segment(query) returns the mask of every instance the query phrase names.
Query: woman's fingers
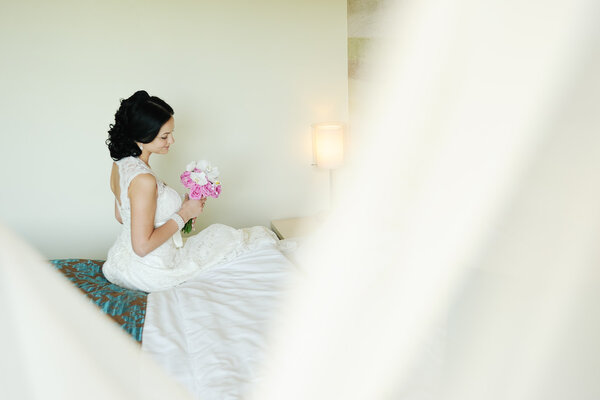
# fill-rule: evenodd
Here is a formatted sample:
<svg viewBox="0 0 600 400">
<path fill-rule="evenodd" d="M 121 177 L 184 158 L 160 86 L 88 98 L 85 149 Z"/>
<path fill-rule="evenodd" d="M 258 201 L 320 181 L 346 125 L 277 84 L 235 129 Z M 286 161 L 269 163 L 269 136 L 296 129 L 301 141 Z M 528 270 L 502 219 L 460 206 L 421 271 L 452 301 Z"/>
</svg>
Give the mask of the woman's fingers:
<svg viewBox="0 0 600 400">
<path fill-rule="evenodd" d="M 194 214 L 195 212 L 198 216 L 203 211 L 207 198 L 195 199 L 190 199 L 188 194 L 185 194 L 185 197 L 184 204 L 188 204 L 188 205 L 184 207 L 191 207 L 191 209 L 195 209 Z M 192 201 L 195 203 L 189 203 L 187 202 L 191 202 Z M 199 207 L 199 209 L 197 208 L 195 207 Z"/>
</svg>

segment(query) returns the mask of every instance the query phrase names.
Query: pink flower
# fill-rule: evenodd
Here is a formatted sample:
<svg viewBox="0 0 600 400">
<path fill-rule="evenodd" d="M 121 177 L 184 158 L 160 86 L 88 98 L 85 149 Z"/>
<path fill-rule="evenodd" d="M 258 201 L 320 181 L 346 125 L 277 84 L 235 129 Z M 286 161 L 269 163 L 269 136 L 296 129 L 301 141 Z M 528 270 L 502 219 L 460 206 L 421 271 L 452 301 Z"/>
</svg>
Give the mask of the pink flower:
<svg viewBox="0 0 600 400">
<path fill-rule="evenodd" d="M 195 185 L 194 181 L 190 178 L 190 174 L 192 174 L 188 171 L 185 171 L 180 177 L 182 183 L 186 188 L 190 188 L 194 185 Z"/>
<path fill-rule="evenodd" d="M 202 186 L 196 185 L 192 186 L 190 191 L 189 198 L 191 199 L 200 199 L 203 197 L 203 193 Z"/>
<path fill-rule="evenodd" d="M 208 184 L 203 186 L 203 193 L 205 197 L 212 197 L 212 185 L 210 184 Z"/>
<path fill-rule="evenodd" d="M 217 185 L 211 184 L 207 184 L 209 185 L 205 185 L 204 190 L 205 196 L 210 197 L 217 198 L 219 195 L 216 190 Z"/>
</svg>

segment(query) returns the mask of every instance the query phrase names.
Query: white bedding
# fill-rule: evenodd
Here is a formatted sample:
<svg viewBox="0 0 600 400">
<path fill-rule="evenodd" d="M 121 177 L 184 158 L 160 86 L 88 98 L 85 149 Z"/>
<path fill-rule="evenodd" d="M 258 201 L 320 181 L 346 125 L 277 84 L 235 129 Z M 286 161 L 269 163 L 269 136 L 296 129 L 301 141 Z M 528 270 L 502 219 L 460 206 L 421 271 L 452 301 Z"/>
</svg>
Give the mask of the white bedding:
<svg viewBox="0 0 600 400">
<path fill-rule="evenodd" d="M 208 400 L 241 399 L 251 383 L 259 378 L 257 368 L 264 350 L 269 323 L 275 315 L 287 279 L 294 267 L 274 245 L 242 255 L 233 261 L 201 273 L 192 280 L 166 291 L 151 293 L 148 297 L 142 345 L 143 350 L 149 353 L 177 380 L 190 390 L 197 399 Z"/>
</svg>

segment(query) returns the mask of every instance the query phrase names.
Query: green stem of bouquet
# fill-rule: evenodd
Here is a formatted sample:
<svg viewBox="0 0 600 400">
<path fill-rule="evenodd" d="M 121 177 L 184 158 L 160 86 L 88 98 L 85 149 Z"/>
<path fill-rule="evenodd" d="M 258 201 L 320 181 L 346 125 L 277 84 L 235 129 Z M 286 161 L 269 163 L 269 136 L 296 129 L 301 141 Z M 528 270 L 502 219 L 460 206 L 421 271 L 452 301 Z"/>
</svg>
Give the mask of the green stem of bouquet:
<svg viewBox="0 0 600 400">
<path fill-rule="evenodd" d="M 182 229 L 182 232 L 187 234 L 191 232 L 193 228 L 193 219 L 189 219 L 191 220 L 188 220 Z"/>
</svg>

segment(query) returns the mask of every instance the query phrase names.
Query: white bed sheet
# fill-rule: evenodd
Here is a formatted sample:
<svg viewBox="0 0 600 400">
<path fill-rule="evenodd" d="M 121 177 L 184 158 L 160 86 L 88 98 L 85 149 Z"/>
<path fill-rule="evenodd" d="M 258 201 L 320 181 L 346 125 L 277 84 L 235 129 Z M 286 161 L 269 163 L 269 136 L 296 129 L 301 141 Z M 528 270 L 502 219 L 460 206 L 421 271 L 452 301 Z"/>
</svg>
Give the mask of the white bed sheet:
<svg viewBox="0 0 600 400">
<path fill-rule="evenodd" d="M 205 400 L 241 399 L 251 384 L 259 379 L 258 368 L 265 349 L 269 324 L 275 316 L 287 281 L 295 267 L 274 245 L 245 254 L 230 262 L 201 273 L 192 280 L 169 290 L 149 294 L 143 334 L 142 349 L 150 354 L 177 380 L 190 390 L 195 398 Z"/>
</svg>

